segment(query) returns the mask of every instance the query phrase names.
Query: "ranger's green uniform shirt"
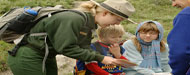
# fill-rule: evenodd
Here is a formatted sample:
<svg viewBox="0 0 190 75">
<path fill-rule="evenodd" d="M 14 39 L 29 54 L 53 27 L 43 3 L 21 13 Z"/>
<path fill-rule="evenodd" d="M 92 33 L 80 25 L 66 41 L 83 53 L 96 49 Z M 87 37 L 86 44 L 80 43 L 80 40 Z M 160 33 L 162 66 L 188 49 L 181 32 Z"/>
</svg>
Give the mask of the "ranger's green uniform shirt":
<svg viewBox="0 0 190 75">
<path fill-rule="evenodd" d="M 31 29 L 30 33 L 35 33 L 46 32 L 48 35 L 47 41 L 49 48 L 49 53 L 48 58 L 46 62 L 46 75 L 56 75 L 57 70 L 55 58 L 56 54 L 62 54 L 66 56 L 84 61 L 95 61 L 93 60 L 100 62 L 103 60 L 104 56 L 99 54 L 92 50 L 91 51 L 90 45 L 92 37 L 92 29 L 96 29 L 98 27 L 97 26 L 94 21 L 94 17 L 89 13 L 86 13 L 88 20 L 88 25 L 84 26 L 85 22 L 86 22 L 85 18 L 77 13 L 67 11 L 69 12 L 62 12 L 54 15 L 48 18 L 43 19 L 35 25 L 35 27 Z M 44 36 L 30 36 L 30 37 L 26 39 L 29 44 L 20 47 L 15 57 L 11 56 L 8 57 L 8 62 L 11 69 L 15 75 L 42 75 L 41 71 L 42 66 L 42 62 L 45 54 L 45 49 Z"/>
</svg>

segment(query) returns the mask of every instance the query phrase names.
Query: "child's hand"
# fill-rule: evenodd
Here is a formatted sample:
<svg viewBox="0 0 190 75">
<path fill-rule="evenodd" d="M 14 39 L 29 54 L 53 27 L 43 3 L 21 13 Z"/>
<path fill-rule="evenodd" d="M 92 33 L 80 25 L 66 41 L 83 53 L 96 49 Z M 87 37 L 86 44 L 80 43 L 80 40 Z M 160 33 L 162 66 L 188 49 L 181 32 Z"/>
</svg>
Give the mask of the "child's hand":
<svg viewBox="0 0 190 75">
<path fill-rule="evenodd" d="M 119 44 L 116 43 L 108 47 L 111 54 L 112 53 L 116 58 L 120 58 L 121 57 L 120 48 Z"/>
</svg>

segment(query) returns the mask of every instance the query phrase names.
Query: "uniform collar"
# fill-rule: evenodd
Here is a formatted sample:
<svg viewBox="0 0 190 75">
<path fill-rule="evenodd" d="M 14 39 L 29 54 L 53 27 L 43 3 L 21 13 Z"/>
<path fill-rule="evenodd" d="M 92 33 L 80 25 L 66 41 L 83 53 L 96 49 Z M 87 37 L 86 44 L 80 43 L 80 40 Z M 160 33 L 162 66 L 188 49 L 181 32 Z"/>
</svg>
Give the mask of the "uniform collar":
<svg viewBox="0 0 190 75">
<path fill-rule="evenodd" d="M 97 29 L 98 25 L 97 27 L 97 24 L 95 24 L 95 19 L 93 15 L 91 13 L 85 12 L 87 16 L 88 20 L 87 22 L 89 22 L 86 24 L 90 24 L 88 26 L 92 29 Z"/>
</svg>

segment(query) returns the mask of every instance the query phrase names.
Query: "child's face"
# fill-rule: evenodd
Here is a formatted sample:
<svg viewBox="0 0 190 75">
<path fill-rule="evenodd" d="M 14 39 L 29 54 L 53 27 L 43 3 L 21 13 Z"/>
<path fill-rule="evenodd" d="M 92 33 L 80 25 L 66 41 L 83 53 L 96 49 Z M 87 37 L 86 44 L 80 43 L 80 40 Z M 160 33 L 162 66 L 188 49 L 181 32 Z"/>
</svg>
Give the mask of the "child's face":
<svg viewBox="0 0 190 75">
<path fill-rule="evenodd" d="M 151 31 L 145 32 L 141 31 L 139 32 L 140 34 L 140 38 L 145 42 L 152 42 L 152 41 L 157 39 L 158 37 L 158 35 L 159 33 L 155 31 Z"/>
<path fill-rule="evenodd" d="M 101 43 L 102 42 L 106 44 L 110 44 L 119 43 L 122 39 L 122 35 L 118 36 L 112 35 L 108 35 L 108 36 L 101 39 Z"/>
</svg>

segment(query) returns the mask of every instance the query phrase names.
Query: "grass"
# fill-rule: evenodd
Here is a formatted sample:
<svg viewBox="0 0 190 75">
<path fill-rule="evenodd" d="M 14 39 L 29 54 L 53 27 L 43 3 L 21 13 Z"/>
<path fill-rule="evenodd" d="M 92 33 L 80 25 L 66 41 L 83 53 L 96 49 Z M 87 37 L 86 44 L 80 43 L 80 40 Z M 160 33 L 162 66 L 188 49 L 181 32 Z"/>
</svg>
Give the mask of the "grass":
<svg viewBox="0 0 190 75">
<path fill-rule="evenodd" d="M 165 30 L 164 33 L 164 40 L 166 40 L 166 38 L 170 30 L 173 28 L 172 23 L 173 19 L 175 16 L 180 10 L 180 9 L 175 8 L 171 6 L 171 4 L 170 0 L 129 0 L 134 6 L 136 8 L 136 12 L 131 16 L 130 15 L 130 19 L 134 20 L 134 21 L 139 23 L 148 20 L 154 20 L 160 22 L 163 26 Z M 11 8 L 15 7 L 32 6 L 30 7 L 39 6 L 53 6 L 58 4 L 60 5 L 64 5 L 65 8 L 72 8 L 72 4 L 74 0 L 0 0 L 0 15 L 1 15 L 6 12 Z M 7 50 L 9 50 L 15 45 L 8 44 L 4 42 L 0 41 L 0 71 L 5 71 L 7 68 L 6 62 L 7 58 Z M 136 29 L 136 26 L 138 26 L 127 21 L 125 21 L 121 23 L 123 24 L 126 31 L 131 33 L 134 34 Z M 79 1 L 86 1 L 84 0 L 76 0 Z M 101 1 L 103 0 L 99 0 L 97 1 Z"/>
<path fill-rule="evenodd" d="M 8 69 L 7 66 L 7 62 L 6 64 L 8 54 L 7 51 L 11 49 L 14 45 L 9 44 L 2 41 L 0 41 L 0 56 L 1 54 L 0 59 L 0 71 L 4 71 Z"/>
<path fill-rule="evenodd" d="M 74 4 L 72 4 L 74 0 L 0 0 L 0 14 L 2 14 L 6 12 L 11 8 L 18 7 L 31 6 L 29 7 L 40 6 L 51 6 L 58 5 L 62 5 L 66 8 L 72 8 L 72 5 Z"/>
<path fill-rule="evenodd" d="M 130 18 L 136 22 L 140 23 L 141 22 L 148 20 L 152 20 L 160 22 L 163 26 L 165 30 L 164 33 L 164 40 L 166 40 L 168 34 L 171 29 L 173 28 L 172 23 L 173 19 L 175 16 L 180 10 L 171 6 L 171 2 L 168 0 L 129 0 L 134 6 L 136 9 L 136 11 Z M 127 22 L 123 22 L 124 26 L 124 27 L 126 31 L 134 34 L 135 32 L 135 28 L 136 30 L 137 25 Z M 159 2 L 156 2 L 157 1 Z"/>
</svg>

